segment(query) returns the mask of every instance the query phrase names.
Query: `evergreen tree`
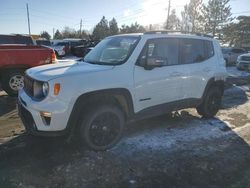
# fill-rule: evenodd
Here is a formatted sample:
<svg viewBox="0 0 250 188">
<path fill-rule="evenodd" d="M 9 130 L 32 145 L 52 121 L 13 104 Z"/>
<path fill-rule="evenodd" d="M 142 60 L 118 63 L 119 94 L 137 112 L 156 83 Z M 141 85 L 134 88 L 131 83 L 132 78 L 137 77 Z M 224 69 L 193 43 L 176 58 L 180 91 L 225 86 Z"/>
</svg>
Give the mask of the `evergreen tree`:
<svg viewBox="0 0 250 188">
<path fill-rule="evenodd" d="M 133 25 L 133 22 L 130 26 L 126 25 L 122 25 L 120 29 L 120 32 L 123 33 L 144 33 L 146 30 L 143 26 L 139 25 L 136 21 Z"/>
<path fill-rule="evenodd" d="M 237 19 L 238 22 L 228 24 L 226 27 L 224 27 L 222 31 L 223 35 L 223 40 L 224 42 L 228 42 L 230 46 L 234 45 L 235 46 L 242 47 L 242 44 L 245 44 L 250 43 L 250 16 L 239 16 Z"/>
<path fill-rule="evenodd" d="M 44 39 L 50 40 L 51 37 L 47 31 L 42 31 L 40 35 L 41 38 L 46 38 Z"/>
<path fill-rule="evenodd" d="M 209 0 L 207 5 L 204 5 L 204 9 L 205 27 L 206 31 L 214 36 L 218 35 L 223 27 L 227 22 L 232 21 L 231 14 L 232 16 L 230 4 L 228 6 L 229 0 Z"/>
<path fill-rule="evenodd" d="M 105 16 L 103 16 L 99 23 L 95 26 L 93 31 L 92 38 L 95 40 L 100 40 L 108 36 L 109 36 L 110 32 L 108 23 L 107 18 L 106 20 Z"/>
<path fill-rule="evenodd" d="M 119 33 L 119 30 L 117 22 L 115 18 L 113 18 L 109 23 L 110 35 L 115 35 Z"/>
<path fill-rule="evenodd" d="M 54 35 L 53 39 L 62 39 L 62 35 L 58 29 L 57 29 Z"/>
</svg>

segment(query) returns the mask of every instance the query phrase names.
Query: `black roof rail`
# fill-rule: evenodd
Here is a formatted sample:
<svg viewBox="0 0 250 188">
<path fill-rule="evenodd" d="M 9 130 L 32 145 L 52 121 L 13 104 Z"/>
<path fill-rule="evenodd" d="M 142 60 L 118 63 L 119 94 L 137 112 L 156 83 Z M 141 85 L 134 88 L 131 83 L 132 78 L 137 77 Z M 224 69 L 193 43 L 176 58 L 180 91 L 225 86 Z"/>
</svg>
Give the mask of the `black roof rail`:
<svg viewBox="0 0 250 188">
<path fill-rule="evenodd" d="M 153 31 L 149 31 L 142 33 L 145 34 L 168 34 L 168 31 L 166 30 L 155 30 Z"/>
<path fill-rule="evenodd" d="M 211 35 L 201 33 L 193 32 L 184 31 L 176 30 L 158 30 L 154 31 L 150 31 L 143 33 L 146 34 L 166 34 L 173 33 L 188 34 L 195 35 L 203 37 L 213 38 L 213 36 Z"/>
</svg>

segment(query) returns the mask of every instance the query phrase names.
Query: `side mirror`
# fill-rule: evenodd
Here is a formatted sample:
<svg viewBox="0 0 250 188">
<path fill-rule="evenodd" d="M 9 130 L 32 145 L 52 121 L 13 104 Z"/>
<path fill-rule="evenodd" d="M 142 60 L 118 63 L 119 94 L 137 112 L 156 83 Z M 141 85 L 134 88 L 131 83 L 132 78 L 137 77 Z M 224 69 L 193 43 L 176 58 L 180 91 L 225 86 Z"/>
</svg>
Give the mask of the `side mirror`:
<svg viewBox="0 0 250 188">
<path fill-rule="evenodd" d="M 153 68 L 165 66 L 169 63 L 168 62 L 167 58 L 155 57 L 148 57 L 146 61 L 146 63 L 144 67 L 146 70 L 152 70 Z"/>
</svg>

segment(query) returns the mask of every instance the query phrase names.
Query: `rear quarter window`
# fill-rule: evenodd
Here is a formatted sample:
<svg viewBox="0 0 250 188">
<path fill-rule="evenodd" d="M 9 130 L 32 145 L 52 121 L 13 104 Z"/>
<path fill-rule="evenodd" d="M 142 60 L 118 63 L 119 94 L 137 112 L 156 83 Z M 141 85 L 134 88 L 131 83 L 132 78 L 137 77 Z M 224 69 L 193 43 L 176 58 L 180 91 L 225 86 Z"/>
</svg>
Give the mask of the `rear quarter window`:
<svg viewBox="0 0 250 188">
<path fill-rule="evenodd" d="M 205 59 L 208 59 L 214 56 L 214 51 L 213 42 L 211 41 L 206 40 L 204 41 L 204 45 L 205 49 L 204 47 L 205 53 Z"/>
<path fill-rule="evenodd" d="M 204 43 L 203 40 L 197 39 L 180 39 L 180 49 L 181 59 L 180 63 L 183 64 L 188 64 L 201 62 L 205 60 L 206 58 L 206 52 L 204 47 Z"/>
</svg>

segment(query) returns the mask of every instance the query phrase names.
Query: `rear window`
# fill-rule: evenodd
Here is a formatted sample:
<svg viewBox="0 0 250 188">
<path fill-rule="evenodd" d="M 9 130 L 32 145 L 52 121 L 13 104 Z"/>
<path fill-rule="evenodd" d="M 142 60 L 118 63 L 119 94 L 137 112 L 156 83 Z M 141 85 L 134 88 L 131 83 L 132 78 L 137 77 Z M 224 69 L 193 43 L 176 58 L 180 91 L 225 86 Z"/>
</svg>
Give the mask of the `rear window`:
<svg viewBox="0 0 250 188">
<path fill-rule="evenodd" d="M 31 37 L 22 36 L 18 36 L 16 37 L 15 38 L 15 43 L 17 44 L 21 44 L 32 45 L 33 43 L 32 39 L 31 38 Z"/>
<path fill-rule="evenodd" d="M 10 36 L 6 36 L 0 35 L 0 44 L 14 44 L 13 38 Z"/>
<path fill-rule="evenodd" d="M 32 45 L 33 43 L 33 42 L 31 38 L 32 37 L 24 36 L 18 36 L 4 35 L 0 35 L 0 44 L 21 44 Z"/>
</svg>

